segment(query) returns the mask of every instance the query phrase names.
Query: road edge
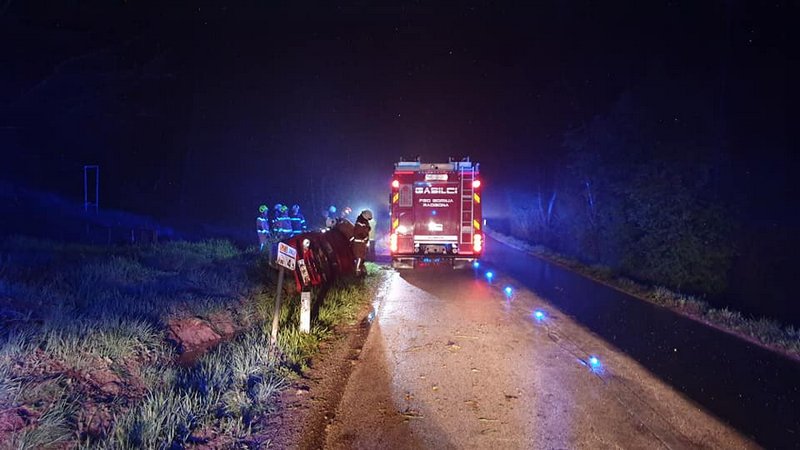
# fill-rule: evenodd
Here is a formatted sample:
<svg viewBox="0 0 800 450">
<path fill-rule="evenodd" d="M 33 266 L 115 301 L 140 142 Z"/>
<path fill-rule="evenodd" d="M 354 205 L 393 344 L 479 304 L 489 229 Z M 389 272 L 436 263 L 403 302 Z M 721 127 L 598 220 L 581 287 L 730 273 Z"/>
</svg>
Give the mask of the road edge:
<svg viewBox="0 0 800 450">
<path fill-rule="evenodd" d="M 701 316 L 693 314 L 682 309 L 660 304 L 635 291 L 626 289 L 611 281 L 596 277 L 556 260 L 514 244 L 508 238 L 517 239 L 493 230 L 486 230 L 487 235 L 493 239 L 509 247 L 571 272 L 577 275 L 617 291 L 637 299 L 672 312 L 686 318 L 732 336 L 796 362 L 800 362 L 800 356 L 784 348 L 766 343 L 754 337 L 735 330 L 718 323 L 713 322 Z"/>
<path fill-rule="evenodd" d="M 282 391 L 276 402 L 277 410 L 269 417 L 266 436 L 270 447 L 298 449 L 317 449 L 324 448 L 327 436 L 328 427 L 333 421 L 347 385 L 371 330 L 371 322 L 375 315 L 375 305 L 381 303 L 391 279 L 391 269 L 381 268 L 380 273 L 381 279 L 377 284 L 374 297 L 360 309 L 356 320 L 352 323 L 336 327 L 333 337 L 320 343 L 320 351 L 311 358 L 309 369 Z"/>
</svg>

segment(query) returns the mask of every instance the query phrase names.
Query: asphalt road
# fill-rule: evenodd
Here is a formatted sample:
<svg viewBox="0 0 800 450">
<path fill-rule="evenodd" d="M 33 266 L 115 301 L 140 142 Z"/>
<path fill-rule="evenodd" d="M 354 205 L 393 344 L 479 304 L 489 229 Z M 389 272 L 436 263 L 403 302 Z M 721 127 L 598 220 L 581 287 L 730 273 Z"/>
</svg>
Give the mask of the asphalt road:
<svg viewBox="0 0 800 450">
<path fill-rule="evenodd" d="M 612 345 L 678 391 L 766 448 L 800 448 L 800 363 L 729 334 L 630 296 L 492 240 L 488 260 L 544 298 L 561 311 L 573 318 L 605 341 Z"/>
<path fill-rule="evenodd" d="M 757 448 L 759 444 L 726 423 L 670 380 L 652 371 L 620 344 L 581 321 L 582 314 L 562 312 L 557 305 L 570 295 L 569 280 L 560 279 L 548 294 L 536 295 L 534 281 L 543 281 L 527 255 L 488 242 L 497 275 L 491 284 L 483 276 L 485 269 L 459 271 L 431 269 L 394 273 L 384 294 L 376 301 L 372 328 L 351 375 L 334 418 L 326 433 L 326 448 Z M 605 304 L 588 300 L 581 311 L 586 315 L 605 316 Z M 647 334 L 641 318 L 630 318 L 635 332 Z M 594 370 L 589 362 L 592 355 L 599 356 L 599 364 Z M 502 291 L 505 284 L 516 287 L 509 297 Z M 546 314 L 541 321 L 532 314 L 539 309 Z M 791 446 L 791 436 L 783 436 L 783 446 Z M 680 354 L 687 349 L 670 348 L 672 354 Z M 515 279 L 503 274 L 520 270 Z M 701 366 L 684 368 L 688 371 L 703 370 Z M 667 349 L 652 347 L 653 354 Z M 544 267 L 551 275 L 554 267 Z"/>
</svg>

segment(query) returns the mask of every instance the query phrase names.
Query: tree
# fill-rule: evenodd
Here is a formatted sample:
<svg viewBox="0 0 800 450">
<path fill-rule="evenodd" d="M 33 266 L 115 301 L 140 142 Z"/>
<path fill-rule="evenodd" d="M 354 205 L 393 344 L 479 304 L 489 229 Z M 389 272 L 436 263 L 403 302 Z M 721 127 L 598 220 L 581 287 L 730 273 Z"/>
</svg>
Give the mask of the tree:
<svg viewBox="0 0 800 450">
<path fill-rule="evenodd" d="M 565 137 L 565 146 L 569 149 L 570 195 L 584 206 L 570 220 L 574 240 L 580 244 L 576 252 L 581 259 L 601 261 L 639 279 L 680 289 L 711 294 L 721 293 L 727 285 L 726 277 L 734 251 L 730 237 L 732 230 L 726 206 L 716 194 L 719 182 L 719 142 L 714 125 L 714 104 L 692 88 L 693 84 L 678 84 L 679 89 L 664 89 L 671 84 L 652 83 L 623 94 L 609 112 L 570 132 Z"/>
</svg>

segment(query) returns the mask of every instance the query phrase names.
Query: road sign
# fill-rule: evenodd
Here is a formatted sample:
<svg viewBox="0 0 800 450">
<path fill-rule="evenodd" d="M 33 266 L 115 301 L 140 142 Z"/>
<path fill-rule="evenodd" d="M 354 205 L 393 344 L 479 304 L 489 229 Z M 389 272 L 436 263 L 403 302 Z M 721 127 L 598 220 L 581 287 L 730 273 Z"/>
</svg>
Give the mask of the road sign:
<svg viewBox="0 0 800 450">
<path fill-rule="evenodd" d="M 297 261 L 297 266 L 301 275 L 301 277 L 303 285 L 309 285 L 311 280 L 310 281 L 310 276 L 304 260 L 302 258 L 298 260 Z"/>
<path fill-rule="evenodd" d="M 278 245 L 277 264 L 290 270 L 293 271 L 295 270 L 296 258 L 297 253 L 296 249 L 291 247 L 281 241 Z"/>
</svg>

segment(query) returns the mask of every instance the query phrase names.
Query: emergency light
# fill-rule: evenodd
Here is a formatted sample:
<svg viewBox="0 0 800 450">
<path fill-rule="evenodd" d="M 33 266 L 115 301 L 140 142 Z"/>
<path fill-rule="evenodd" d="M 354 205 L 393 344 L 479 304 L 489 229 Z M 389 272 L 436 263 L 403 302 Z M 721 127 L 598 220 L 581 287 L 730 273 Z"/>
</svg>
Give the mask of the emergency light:
<svg viewBox="0 0 800 450">
<path fill-rule="evenodd" d="M 392 233 L 390 236 L 390 252 L 395 254 L 398 250 L 398 238 L 397 233 Z"/>
<path fill-rule="evenodd" d="M 590 369 L 594 372 L 601 372 L 602 370 L 602 365 L 599 359 L 595 356 L 591 356 L 588 358 L 588 362 Z"/>
<path fill-rule="evenodd" d="M 472 185 L 473 189 L 476 189 L 480 187 L 481 185 L 481 181 L 479 180 L 473 180 Z"/>
<path fill-rule="evenodd" d="M 396 189 L 400 188 L 399 187 L 399 181 L 395 179 L 395 180 L 392 181 L 391 186 Z"/>
</svg>

